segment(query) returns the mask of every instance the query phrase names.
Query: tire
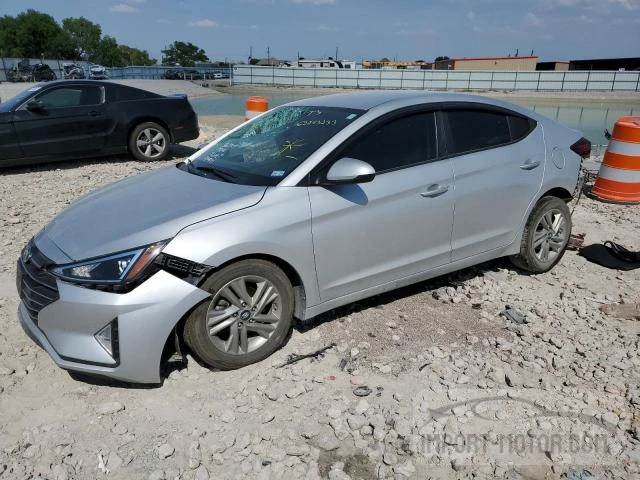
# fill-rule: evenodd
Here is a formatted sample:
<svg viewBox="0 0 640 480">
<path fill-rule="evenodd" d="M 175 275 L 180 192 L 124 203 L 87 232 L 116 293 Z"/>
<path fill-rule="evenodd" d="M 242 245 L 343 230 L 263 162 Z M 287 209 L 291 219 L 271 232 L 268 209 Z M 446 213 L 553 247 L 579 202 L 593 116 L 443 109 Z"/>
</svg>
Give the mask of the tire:
<svg viewBox="0 0 640 480">
<path fill-rule="evenodd" d="M 128 142 L 128 147 L 131 154 L 137 159 L 141 161 L 151 161 L 162 160 L 167 156 L 169 149 L 170 138 L 166 130 L 161 126 L 153 122 L 145 122 L 136 126 L 131 133 Z"/>
<path fill-rule="evenodd" d="M 547 272 L 559 262 L 565 253 L 571 232 L 572 224 L 570 210 L 564 201 L 556 197 L 543 197 L 534 208 L 525 226 L 519 255 L 511 257 L 512 264 L 524 270 L 535 274 Z"/>
<path fill-rule="evenodd" d="M 205 364 L 221 370 L 233 370 L 260 361 L 268 357 L 285 343 L 289 336 L 293 322 L 294 301 L 292 285 L 283 271 L 275 265 L 264 260 L 250 259 L 231 264 L 208 278 L 200 288 L 211 293 L 211 298 L 197 306 L 186 320 L 183 332 L 185 342 L 196 356 Z M 244 285 L 246 307 L 242 305 L 242 285 Z"/>
</svg>

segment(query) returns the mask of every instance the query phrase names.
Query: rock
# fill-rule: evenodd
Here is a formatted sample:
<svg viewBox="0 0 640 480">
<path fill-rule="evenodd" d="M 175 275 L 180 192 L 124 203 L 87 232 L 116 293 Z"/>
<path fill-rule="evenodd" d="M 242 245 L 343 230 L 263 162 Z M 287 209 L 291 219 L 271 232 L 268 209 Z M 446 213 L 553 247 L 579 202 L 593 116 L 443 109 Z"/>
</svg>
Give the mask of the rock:
<svg viewBox="0 0 640 480">
<path fill-rule="evenodd" d="M 68 467 L 64 465 L 58 464 L 52 467 L 53 480 L 69 480 L 69 474 Z M 0 467 L 0 476 L 2 475 L 3 469 L 1 464 Z"/>
<path fill-rule="evenodd" d="M 266 389 L 264 393 L 267 398 L 272 401 L 276 401 L 279 397 L 280 396 L 278 392 L 273 389 Z"/>
<path fill-rule="evenodd" d="M 337 449 L 340 447 L 340 443 L 336 436 L 331 432 L 327 431 L 320 434 L 317 438 L 317 446 L 321 449 L 327 451 L 332 451 Z"/>
<path fill-rule="evenodd" d="M 395 473 L 404 477 L 410 478 L 414 476 L 416 469 L 412 462 L 409 460 L 401 464 L 397 465 L 393 467 L 394 473 Z"/>
<path fill-rule="evenodd" d="M 357 357 L 359 355 L 360 351 L 358 348 L 355 347 L 351 349 L 350 353 L 350 357 L 353 359 Z"/>
<path fill-rule="evenodd" d="M 464 463 L 458 458 L 453 458 L 455 459 L 451 460 L 451 467 L 452 467 L 454 471 L 458 472 L 462 470 L 464 467 Z"/>
<path fill-rule="evenodd" d="M 122 435 L 126 434 L 128 430 L 124 425 L 120 424 L 118 424 L 111 429 L 111 432 L 117 435 Z"/>
<path fill-rule="evenodd" d="M 267 411 L 261 415 L 261 423 L 264 424 L 268 423 L 274 420 L 275 419 L 275 415 L 273 412 Z"/>
<path fill-rule="evenodd" d="M 0 376 L 7 376 L 12 374 L 16 371 L 12 368 L 4 367 L 0 367 Z"/>
<path fill-rule="evenodd" d="M 357 376 L 352 376 L 350 379 L 350 383 L 355 386 L 359 386 L 364 385 L 365 382 L 362 376 L 356 375 Z"/>
<path fill-rule="evenodd" d="M 609 411 L 602 414 L 601 418 L 606 427 L 617 427 L 619 421 L 619 417 L 614 413 Z"/>
<path fill-rule="evenodd" d="M 26 459 L 30 459 L 35 457 L 39 455 L 39 450 L 38 446 L 34 445 L 31 445 L 26 448 L 22 454 L 22 457 Z"/>
<path fill-rule="evenodd" d="M 100 415 L 109 415 L 114 414 L 121 411 L 125 409 L 124 405 L 119 402 L 116 401 L 112 402 L 104 402 L 100 404 L 96 407 L 96 413 Z"/>
<path fill-rule="evenodd" d="M 356 415 L 361 415 L 365 413 L 369 408 L 369 403 L 364 399 L 360 399 L 359 401 L 354 408 L 354 413 L 358 414 Z"/>
<path fill-rule="evenodd" d="M 166 480 L 165 472 L 161 470 L 154 470 L 153 472 L 149 474 L 148 479 L 149 480 Z"/>
<path fill-rule="evenodd" d="M 342 413 L 339 409 L 335 408 L 331 408 L 327 411 L 327 415 L 331 418 L 336 419 L 340 417 L 341 417 Z"/>
<path fill-rule="evenodd" d="M 311 450 L 309 448 L 306 444 L 302 443 L 300 444 L 293 444 L 286 447 L 285 450 L 286 454 L 290 456 L 295 456 L 297 457 L 302 456 L 306 454 Z"/>
<path fill-rule="evenodd" d="M 196 469 L 201 463 L 201 454 L 199 442 L 193 442 L 189 445 L 188 456 L 188 465 L 191 470 Z"/>
<path fill-rule="evenodd" d="M 347 418 L 347 422 L 349 426 L 352 430 L 359 430 L 368 423 L 364 415 L 351 415 Z"/>
<path fill-rule="evenodd" d="M 291 399 L 299 396 L 305 393 L 306 393 L 306 389 L 302 383 L 297 383 L 293 388 L 286 392 L 286 397 Z"/>
<path fill-rule="evenodd" d="M 195 473 L 195 480 L 209 480 L 210 478 L 209 473 L 205 466 L 204 465 L 200 465 L 197 469 Z"/>
<path fill-rule="evenodd" d="M 351 477 L 341 470 L 335 470 L 331 469 L 328 476 L 329 480 L 351 480 Z"/>
<path fill-rule="evenodd" d="M 169 444 L 167 443 L 166 443 L 161 445 L 158 449 L 158 457 L 161 459 L 165 459 L 172 456 L 175 452 L 175 448 Z"/>
<path fill-rule="evenodd" d="M 123 461 L 115 451 L 111 451 L 108 456 L 107 463 L 107 468 L 111 471 L 115 470 L 122 466 L 123 465 Z"/>
<path fill-rule="evenodd" d="M 398 460 L 398 457 L 396 453 L 395 447 L 391 445 L 386 445 L 385 450 L 383 456 L 383 462 L 388 465 L 392 466 L 397 464 Z"/>
<path fill-rule="evenodd" d="M 232 411 L 227 410 L 225 411 L 224 411 L 220 417 L 221 418 L 219 419 L 225 423 L 232 423 L 236 420 L 236 416 L 235 415 Z"/>
<path fill-rule="evenodd" d="M 378 368 L 380 372 L 384 374 L 388 374 L 391 373 L 391 367 L 388 365 L 380 365 Z"/>
</svg>

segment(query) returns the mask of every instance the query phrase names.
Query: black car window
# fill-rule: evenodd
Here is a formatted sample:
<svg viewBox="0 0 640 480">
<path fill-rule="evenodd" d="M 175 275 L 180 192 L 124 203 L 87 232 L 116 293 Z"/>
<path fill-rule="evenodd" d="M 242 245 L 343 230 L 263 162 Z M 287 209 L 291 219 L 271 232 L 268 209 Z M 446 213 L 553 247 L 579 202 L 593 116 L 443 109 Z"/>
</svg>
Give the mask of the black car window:
<svg viewBox="0 0 640 480">
<path fill-rule="evenodd" d="M 503 145 L 511 142 L 511 137 L 507 115 L 499 112 L 470 109 L 458 109 L 445 112 L 449 133 L 449 138 L 447 154 L 459 154 Z"/>
<path fill-rule="evenodd" d="M 437 154 L 436 143 L 435 116 L 433 112 L 413 114 L 391 120 L 366 133 L 344 149 L 340 156 L 354 158 L 367 162 L 378 172 L 383 172 L 426 162 L 435 158 Z"/>
<path fill-rule="evenodd" d="M 533 120 L 523 117 L 512 115 L 511 114 L 508 118 L 511 135 L 511 139 L 515 141 L 520 140 L 525 137 L 535 128 L 536 122 Z"/>
<path fill-rule="evenodd" d="M 96 105 L 102 103 L 102 88 L 95 86 L 72 86 L 70 87 L 65 87 L 48 90 L 36 96 L 35 99 L 42 102 L 44 108 L 62 108 L 79 106 Z"/>
</svg>

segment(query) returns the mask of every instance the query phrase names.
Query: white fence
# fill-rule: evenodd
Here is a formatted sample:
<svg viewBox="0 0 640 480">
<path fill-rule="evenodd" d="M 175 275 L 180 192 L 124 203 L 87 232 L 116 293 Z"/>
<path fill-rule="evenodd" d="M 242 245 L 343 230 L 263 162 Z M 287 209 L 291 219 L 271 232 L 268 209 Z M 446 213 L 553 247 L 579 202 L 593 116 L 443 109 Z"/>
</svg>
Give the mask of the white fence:
<svg viewBox="0 0 640 480">
<path fill-rule="evenodd" d="M 640 83 L 640 72 L 636 71 L 468 71 L 422 70 L 338 69 L 275 67 L 263 67 L 239 65 L 233 67 L 233 84 L 253 84 L 282 86 L 396 89 L 459 90 L 511 90 L 556 91 L 639 91 Z"/>
</svg>

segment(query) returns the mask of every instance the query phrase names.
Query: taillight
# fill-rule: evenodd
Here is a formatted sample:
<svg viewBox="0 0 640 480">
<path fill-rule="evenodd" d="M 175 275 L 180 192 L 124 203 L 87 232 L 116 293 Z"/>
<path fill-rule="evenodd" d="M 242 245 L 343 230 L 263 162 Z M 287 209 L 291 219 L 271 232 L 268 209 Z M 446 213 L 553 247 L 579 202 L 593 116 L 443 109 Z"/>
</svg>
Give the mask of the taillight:
<svg viewBox="0 0 640 480">
<path fill-rule="evenodd" d="M 571 150 L 585 159 L 590 157 L 591 151 L 591 143 L 587 138 L 582 137 L 582 138 L 573 144 L 570 148 Z"/>
</svg>

